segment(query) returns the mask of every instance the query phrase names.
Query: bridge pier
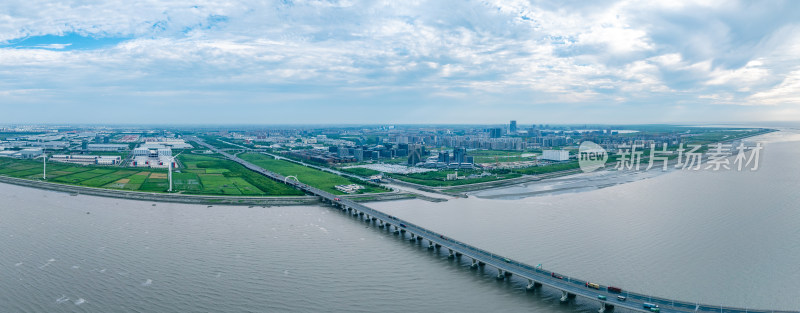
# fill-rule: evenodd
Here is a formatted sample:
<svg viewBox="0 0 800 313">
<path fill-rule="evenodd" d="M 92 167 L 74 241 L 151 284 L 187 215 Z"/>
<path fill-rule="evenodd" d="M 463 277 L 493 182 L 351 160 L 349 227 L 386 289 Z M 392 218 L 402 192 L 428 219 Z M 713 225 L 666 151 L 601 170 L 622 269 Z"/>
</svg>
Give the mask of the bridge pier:
<svg viewBox="0 0 800 313">
<path fill-rule="evenodd" d="M 429 240 L 429 244 L 428 249 L 430 250 L 434 249 L 434 245 L 432 241 Z"/>
<path fill-rule="evenodd" d="M 461 257 L 462 255 L 463 254 L 459 252 L 455 252 L 455 256 L 457 257 Z"/>
<path fill-rule="evenodd" d="M 480 261 L 478 261 L 478 266 L 481 267 L 485 266 L 486 264 L 484 262 Z"/>
<path fill-rule="evenodd" d="M 473 258 L 472 261 L 472 263 L 470 267 L 473 269 L 477 268 L 478 266 L 477 260 Z"/>
<path fill-rule="evenodd" d="M 567 302 L 569 298 L 568 297 L 569 293 L 566 293 L 568 292 L 562 290 L 562 295 L 560 299 L 561 302 Z"/>
<path fill-rule="evenodd" d="M 417 235 L 415 240 L 421 242 L 422 242 L 422 241 L 424 238 L 418 235 Z"/>
<path fill-rule="evenodd" d="M 506 275 L 505 275 L 503 270 L 502 269 L 498 269 L 498 275 L 496 277 L 497 280 L 501 280 L 505 279 Z"/>
<path fill-rule="evenodd" d="M 435 248 L 438 249 L 442 248 L 441 247 L 441 245 L 439 244 L 435 244 Z"/>
<path fill-rule="evenodd" d="M 417 240 L 415 238 L 415 234 L 411 233 L 410 232 L 410 237 L 409 241 L 413 241 Z"/>
<path fill-rule="evenodd" d="M 452 249 L 448 249 L 449 251 L 448 259 L 449 258 L 454 258 L 454 253 Z"/>
<path fill-rule="evenodd" d="M 533 281 L 532 279 L 528 279 L 528 284 L 526 288 L 528 290 L 533 290 L 537 288 L 542 286 L 542 284 L 538 282 Z"/>
<path fill-rule="evenodd" d="M 607 310 L 613 310 L 614 308 L 614 306 L 610 304 L 604 303 L 606 302 L 601 302 L 601 305 L 598 311 L 598 313 L 603 313 Z"/>
</svg>

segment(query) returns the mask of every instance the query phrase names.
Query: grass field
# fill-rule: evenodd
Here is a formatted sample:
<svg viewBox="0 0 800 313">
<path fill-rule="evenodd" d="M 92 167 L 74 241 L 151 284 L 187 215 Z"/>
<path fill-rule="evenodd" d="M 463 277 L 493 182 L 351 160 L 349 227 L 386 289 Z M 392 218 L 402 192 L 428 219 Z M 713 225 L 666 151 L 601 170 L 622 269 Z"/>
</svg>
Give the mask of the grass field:
<svg viewBox="0 0 800 313">
<path fill-rule="evenodd" d="M 336 185 L 358 184 L 367 187 L 359 193 L 385 192 L 382 188 L 366 184 L 360 181 L 356 181 L 349 178 L 311 168 L 287 161 L 283 160 L 278 160 L 266 155 L 254 153 L 246 153 L 239 156 L 243 159 L 269 170 L 285 176 L 296 176 L 300 182 L 307 184 L 334 194 L 344 194 L 333 187 Z"/>
<path fill-rule="evenodd" d="M 394 178 L 408 182 L 435 187 L 444 187 L 455 186 L 492 181 L 520 177 L 520 173 L 512 173 L 508 172 L 500 174 L 499 173 L 488 176 L 455 180 L 446 180 L 446 175 L 457 172 L 454 170 L 440 170 L 430 172 L 406 174 L 386 174 Z M 472 174 L 481 174 L 484 170 L 458 170 L 458 176 L 468 176 Z"/>
<path fill-rule="evenodd" d="M 302 192 L 293 188 L 265 177 L 257 173 L 253 172 L 234 162 L 220 158 L 203 155 L 183 154 L 178 157 L 185 168 L 182 172 L 181 179 L 187 182 L 181 187 L 194 193 L 255 196 L 260 195 L 303 195 Z M 173 179 L 174 184 L 179 180 Z"/>
<path fill-rule="evenodd" d="M 354 167 L 352 168 L 339 168 L 338 170 L 340 171 L 349 173 L 357 175 L 364 177 L 381 174 L 381 172 L 376 170 L 366 168 Z"/>
</svg>

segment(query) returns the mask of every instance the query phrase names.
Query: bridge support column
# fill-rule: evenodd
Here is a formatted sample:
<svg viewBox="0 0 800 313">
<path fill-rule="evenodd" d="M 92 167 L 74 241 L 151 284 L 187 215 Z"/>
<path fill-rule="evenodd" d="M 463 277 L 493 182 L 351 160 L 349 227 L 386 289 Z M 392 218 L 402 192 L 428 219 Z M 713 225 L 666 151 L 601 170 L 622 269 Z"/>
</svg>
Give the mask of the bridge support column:
<svg viewBox="0 0 800 313">
<path fill-rule="evenodd" d="M 505 275 L 503 270 L 502 269 L 498 269 L 498 275 L 496 277 L 497 280 L 501 280 L 505 279 L 506 275 Z"/>
<path fill-rule="evenodd" d="M 530 279 L 528 279 L 528 284 L 526 288 L 528 290 L 533 290 L 542 286 L 542 284 L 538 282 L 534 281 Z"/>
<path fill-rule="evenodd" d="M 415 240 L 420 242 L 421 243 L 424 238 L 418 235 L 417 235 Z"/>
<path fill-rule="evenodd" d="M 410 237 L 409 241 L 413 241 L 417 240 L 415 238 L 415 234 L 411 233 L 410 232 Z"/>
<path fill-rule="evenodd" d="M 429 240 L 429 244 L 428 249 L 430 250 L 434 249 L 434 245 L 432 241 Z"/>
<path fill-rule="evenodd" d="M 569 298 L 568 297 L 569 294 L 565 291 L 562 291 L 562 295 L 560 299 L 561 302 L 567 302 Z"/>
<path fill-rule="evenodd" d="M 485 266 L 485 263 L 481 261 L 478 261 L 478 266 L 481 267 Z"/>
<path fill-rule="evenodd" d="M 459 252 L 455 252 L 455 256 L 457 257 L 461 257 L 462 255 L 463 254 Z"/>
<path fill-rule="evenodd" d="M 454 258 L 454 253 L 452 249 L 448 249 L 449 251 L 448 259 L 449 258 Z"/>
<path fill-rule="evenodd" d="M 405 233 L 407 231 L 404 229 L 400 229 L 401 234 L 402 233 Z"/>
<path fill-rule="evenodd" d="M 441 248 L 441 245 L 439 244 L 435 244 L 435 248 L 437 249 Z"/>
<path fill-rule="evenodd" d="M 470 267 L 473 269 L 477 268 L 478 266 L 477 260 L 473 258 L 472 261 L 472 263 Z"/>
</svg>

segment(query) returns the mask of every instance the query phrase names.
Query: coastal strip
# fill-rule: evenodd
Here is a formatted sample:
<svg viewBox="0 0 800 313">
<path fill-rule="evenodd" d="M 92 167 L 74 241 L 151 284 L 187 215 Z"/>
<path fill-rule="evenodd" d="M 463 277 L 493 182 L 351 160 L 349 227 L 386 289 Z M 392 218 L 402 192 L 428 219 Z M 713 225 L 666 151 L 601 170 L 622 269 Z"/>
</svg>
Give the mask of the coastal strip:
<svg viewBox="0 0 800 313">
<path fill-rule="evenodd" d="M 75 195 L 80 194 L 133 200 L 163 202 L 212 205 L 233 205 L 266 206 L 313 205 L 321 204 L 319 198 L 314 196 L 291 196 L 269 197 L 221 196 L 155 193 L 120 190 L 61 184 L 34 180 L 17 178 L 0 175 L 0 182 L 9 184 L 68 193 Z M 386 193 L 361 195 L 355 196 L 342 196 L 358 202 L 364 202 L 398 200 L 414 198 L 414 194 L 391 192 Z"/>
</svg>

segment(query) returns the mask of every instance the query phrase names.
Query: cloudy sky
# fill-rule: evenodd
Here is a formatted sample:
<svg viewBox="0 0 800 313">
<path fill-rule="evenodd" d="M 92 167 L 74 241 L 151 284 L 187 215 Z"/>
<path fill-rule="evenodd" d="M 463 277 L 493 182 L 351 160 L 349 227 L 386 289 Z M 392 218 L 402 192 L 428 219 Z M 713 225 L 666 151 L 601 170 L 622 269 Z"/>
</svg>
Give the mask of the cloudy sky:
<svg viewBox="0 0 800 313">
<path fill-rule="evenodd" d="M 521 123 L 623 123 L 800 120 L 800 1 L 543 1 L 499 0 L 469 1 L 383 1 L 335 0 L 231 1 L 84 0 L 80 1 L 5 0 L 0 3 L 0 123 L 502 123 L 514 118 Z"/>
</svg>

